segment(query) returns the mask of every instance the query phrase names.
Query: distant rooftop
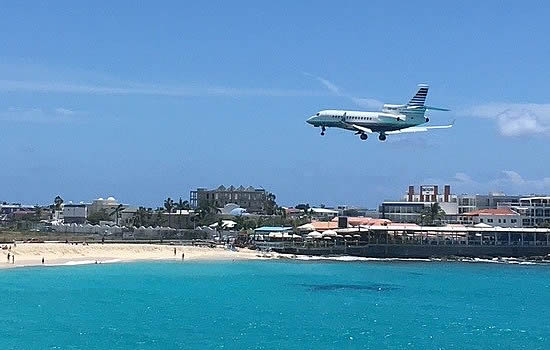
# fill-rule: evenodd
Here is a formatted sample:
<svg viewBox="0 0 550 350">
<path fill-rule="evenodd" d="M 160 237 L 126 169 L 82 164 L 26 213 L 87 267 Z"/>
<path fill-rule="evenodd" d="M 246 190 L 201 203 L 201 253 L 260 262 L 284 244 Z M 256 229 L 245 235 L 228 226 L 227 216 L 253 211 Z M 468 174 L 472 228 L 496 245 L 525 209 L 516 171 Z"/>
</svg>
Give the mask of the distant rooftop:
<svg viewBox="0 0 550 350">
<path fill-rule="evenodd" d="M 470 212 L 464 214 L 464 215 L 469 216 L 489 215 L 502 216 L 515 216 L 519 215 L 518 213 L 511 209 L 507 208 L 500 208 L 496 209 L 485 209 L 477 210 Z"/>
<path fill-rule="evenodd" d="M 241 185 L 238 187 L 236 187 L 232 185 L 228 187 L 223 186 L 225 185 L 220 185 L 220 186 L 214 189 L 198 188 L 198 190 L 205 191 L 221 191 L 236 192 L 240 192 L 261 191 L 265 191 L 265 189 L 261 187 L 256 188 L 252 186 L 245 187 Z"/>
</svg>

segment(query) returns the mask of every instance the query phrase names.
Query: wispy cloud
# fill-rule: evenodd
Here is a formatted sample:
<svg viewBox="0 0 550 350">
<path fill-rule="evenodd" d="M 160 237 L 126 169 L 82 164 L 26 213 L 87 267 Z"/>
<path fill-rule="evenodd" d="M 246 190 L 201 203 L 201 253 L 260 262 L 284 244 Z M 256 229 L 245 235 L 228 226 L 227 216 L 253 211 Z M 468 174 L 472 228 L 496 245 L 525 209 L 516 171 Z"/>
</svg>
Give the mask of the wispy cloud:
<svg viewBox="0 0 550 350">
<path fill-rule="evenodd" d="M 464 112 L 465 115 L 492 119 L 496 121 L 498 129 L 501 135 L 506 136 L 517 136 L 539 134 L 550 135 L 550 104 L 538 104 L 526 103 L 522 104 L 498 103 L 491 103 L 472 107 Z"/>
<path fill-rule="evenodd" d="M 52 110 L 48 109 L 34 108 L 18 108 L 12 107 L 0 112 L 0 120 L 6 122 L 37 123 L 61 123 L 82 121 L 82 117 L 84 113 L 75 111 L 65 108 L 60 107 Z"/>
<path fill-rule="evenodd" d="M 108 86 L 100 84 L 83 84 L 67 82 L 45 81 L 15 80 L 0 80 L 0 91 L 7 92 L 26 92 L 59 93 L 91 94 L 102 95 L 145 95 L 179 97 L 204 96 L 220 96 L 237 97 L 256 96 L 279 97 L 296 97 L 319 96 L 327 95 L 325 93 L 307 90 L 287 89 L 253 88 L 213 87 L 183 86 L 154 85 L 134 83 L 125 83 L 118 86 Z"/>
<path fill-rule="evenodd" d="M 474 193 L 503 192 L 509 194 L 524 194 L 537 193 L 541 194 L 550 192 L 550 177 L 545 177 L 537 179 L 525 179 L 519 172 L 512 170 L 501 170 L 494 178 L 487 180 L 482 180 L 476 179 L 464 172 L 457 172 L 451 179 L 425 179 L 422 183 L 432 183 L 436 184 L 441 183 L 449 184 L 459 191 L 466 193 Z"/>
<path fill-rule="evenodd" d="M 357 105 L 364 108 L 372 108 L 377 109 L 382 108 L 383 102 L 372 98 L 363 98 L 354 96 L 344 92 L 341 88 L 332 82 L 324 78 L 308 73 L 304 72 L 303 74 L 307 76 L 315 79 L 325 86 L 329 91 L 335 95 L 347 98 Z"/>
</svg>

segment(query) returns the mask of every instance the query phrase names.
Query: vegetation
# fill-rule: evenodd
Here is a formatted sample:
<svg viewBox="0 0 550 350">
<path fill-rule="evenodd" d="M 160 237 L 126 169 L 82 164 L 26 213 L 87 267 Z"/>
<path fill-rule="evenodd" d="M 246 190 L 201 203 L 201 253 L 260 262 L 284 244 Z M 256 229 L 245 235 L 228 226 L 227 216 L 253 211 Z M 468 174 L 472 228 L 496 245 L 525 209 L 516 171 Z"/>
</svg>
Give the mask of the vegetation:
<svg viewBox="0 0 550 350">
<path fill-rule="evenodd" d="M 429 208 L 425 208 L 421 215 L 421 224 L 430 226 L 431 225 L 441 224 L 441 220 L 445 217 L 445 213 L 441 208 L 438 202 L 432 203 Z"/>
<path fill-rule="evenodd" d="M 105 209 L 103 209 L 99 211 L 88 215 L 87 220 L 90 224 L 94 225 L 99 224 L 100 221 L 109 221 L 111 220 L 111 216 L 107 213 Z"/>
<path fill-rule="evenodd" d="M 121 212 L 125 209 L 123 205 L 121 204 L 119 204 L 109 215 L 110 217 L 114 215 L 115 217 L 115 221 L 116 225 L 118 225 L 120 221 Z"/>
<path fill-rule="evenodd" d="M 277 210 L 276 196 L 273 193 L 269 192 L 266 196 L 266 200 L 264 204 L 264 208 L 267 215 L 272 215 L 276 214 Z"/>
<path fill-rule="evenodd" d="M 169 196 L 164 202 L 164 207 L 168 213 L 168 226 L 171 227 L 171 217 L 172 211 L 174 207 L 174 202 Z"/>
</svg>

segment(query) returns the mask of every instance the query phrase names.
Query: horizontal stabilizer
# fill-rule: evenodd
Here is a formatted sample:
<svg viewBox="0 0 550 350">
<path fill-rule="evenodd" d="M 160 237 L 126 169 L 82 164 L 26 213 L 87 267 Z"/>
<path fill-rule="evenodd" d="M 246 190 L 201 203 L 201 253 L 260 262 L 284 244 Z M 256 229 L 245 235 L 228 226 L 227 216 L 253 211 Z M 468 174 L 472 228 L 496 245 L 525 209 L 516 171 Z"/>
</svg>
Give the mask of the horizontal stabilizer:
<svg viewBox="0 0 550 350">
<path fill-rule="evenodd" d="M 411 127 L 393 131 L 389 131 L 385 133 L 388 135 L 390 135 L 408 133 L 425 132 L 434 129 L 447 129 L 453 127 L 454 123 L 454 120 L 453 123 L 449 125 L 437 126 L 427 126 Z"/>
<path fill-rule="evenodd" d="M 428 106 L 424 106 L 425 109 L 428 110 L 445 111 L 450 111 L 450 109 L 435 107 Z"/>
</svg>

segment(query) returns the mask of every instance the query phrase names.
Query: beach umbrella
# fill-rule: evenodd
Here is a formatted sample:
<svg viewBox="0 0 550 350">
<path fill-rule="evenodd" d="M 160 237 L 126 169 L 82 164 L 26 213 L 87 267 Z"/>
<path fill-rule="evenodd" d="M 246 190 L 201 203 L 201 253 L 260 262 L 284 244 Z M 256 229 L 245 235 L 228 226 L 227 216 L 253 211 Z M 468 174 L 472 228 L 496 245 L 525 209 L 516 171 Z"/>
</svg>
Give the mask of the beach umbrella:
<svg viewBox="0 0 550 350">
<path fill-rule="evenodd" d="M 354 238 L 361 238 L 361 235 L 357 234 L 353 235 Z"/>
<path fill-rule="evenodd" d="M 327 230 L 323 232 L 322 236 L 325 237 L 334 237 L 338 236 L 337 232 L 333 230 Z"/>
<path fill-rule="evenodd" d="M 320 232 L 314 231 L 309 233 L 308 233 L 307 237 L 314 238 L 314 239 L 318 239 L 322 237 L 322 234 Z"/>
<path fill-rule="evenodd" d="M 324 239 L 326 240 L 330 240 L 333 238 L 329 236 L 325 236 Z"/>
<path fill-rule="evenodd" d="M 296 227 L 300 231 L 315 231 L 315 226 L 310 223 Z"/>
<path fill-rule="evenodd" d="M 343 237 L 348 238 L 352 238 L 352 236 L 350 235 L 346 235 Z"/>
</svg>

